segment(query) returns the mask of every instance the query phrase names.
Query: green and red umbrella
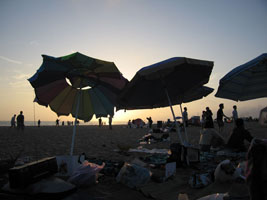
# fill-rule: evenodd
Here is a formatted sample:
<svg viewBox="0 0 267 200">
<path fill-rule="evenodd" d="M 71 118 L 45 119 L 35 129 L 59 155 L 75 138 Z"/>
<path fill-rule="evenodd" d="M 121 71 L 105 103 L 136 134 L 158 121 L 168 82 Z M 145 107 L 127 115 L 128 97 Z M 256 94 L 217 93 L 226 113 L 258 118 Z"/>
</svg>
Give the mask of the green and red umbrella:
<svg viewBox="0 0 267 200">
<path fill-rule="evenodd" d="M 94 114 L 98 117 L 106 117 L 114 114 L 114 107 L 117 103 L 117 96 L 124 87 L 128 81 L 128 80 L 124 78 L 114 63 L 101 60 L 89 57 L 77 52 L 73 54 L 57 58 L 45 55 L 42 55 L 43 59 L 43 62 L 41 66 L 37 71 L 29 80 L 35 91 L 36 96 L 36 100 L 40 105 L 49 106 L 58 116 L 71 114 L 75 118 L 77 105 L 79 105 L 77 118 L 86 122 L 91 120 Z"/>
<path fill-rule="evenodd" d="M 89 57 L 78 52 L 75 53 L 61 57 L 55 57 L 43 55 L 43 62 L 41 66 L 33 76 L 29 80 L 35 91 L 36 98 L 34 99 L 41 105 L 48 106 L 59 116 L 64 115 L 66 116 L 70 114 L 77 119 L 83 120 L 86 122 L 91 120 L 94 114 L 96 118 L 101 117 L 114 116 L 114 108 L 117 104 L 117 96 L 128 82 L 128 80 L 123 77 L 121 73 L 113 62 L 109 62 Z"/>
</svg>

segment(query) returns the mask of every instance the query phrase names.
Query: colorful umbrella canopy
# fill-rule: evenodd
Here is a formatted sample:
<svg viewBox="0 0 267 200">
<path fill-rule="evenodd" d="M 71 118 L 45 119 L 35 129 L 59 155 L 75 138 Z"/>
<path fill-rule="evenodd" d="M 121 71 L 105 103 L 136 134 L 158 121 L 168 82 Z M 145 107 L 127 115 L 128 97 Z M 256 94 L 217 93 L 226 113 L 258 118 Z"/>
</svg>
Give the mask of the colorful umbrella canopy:
<svg viewBox="0 0 267 200">
<path fill-rule="evenodd" d="M 114 107 L 117 103 L 117 96 L 124 87 L 128 81 L 128 80 L 124 78 L 114 63 L 101 60 L 89 57 L 78 52 L 65 56 L 56 58 L 42 54 L 43 62 L 41 66 L 33 76 L 29 80 L 29 81 L 35 90 L 36 100 L 40 105 L 49 106 L 58 116 L 71 114 L 75 118 L 77 113 L 77 118 L 86 122 L 90 120 L 94 114 L 98 117 L 106 117 L 114 114 Z"/>
<path fill-rule="evenodd" d="M 265 53 L 246 63 L 235 68 L 228 73 L 220 80 L 218 90 L 215 96 L 217 97 L 234 100 L 235 101 L 244 101 L 258 98 L 267 97 L 267 53 Z"/>
</svg>

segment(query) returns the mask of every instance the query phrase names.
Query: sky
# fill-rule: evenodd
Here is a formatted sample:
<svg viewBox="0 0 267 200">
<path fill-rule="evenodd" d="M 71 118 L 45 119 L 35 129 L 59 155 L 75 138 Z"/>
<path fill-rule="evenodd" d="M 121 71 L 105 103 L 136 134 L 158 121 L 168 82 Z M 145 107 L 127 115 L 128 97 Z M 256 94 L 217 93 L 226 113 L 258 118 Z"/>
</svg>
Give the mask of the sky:
<svg viewBox="0 0 267 200">
<path fill-rule="evenodd" d="M 42 63 L 42 54 L 58 57 L 77 52 L 99 59 L 114 62 L 125 78 L 131 80 L 137 71 L 143 67 L 153 64 L 172 57 L 185 57 L 213 61 L 214 67 L 207 86 L 214 88 L 214 92 L 203 99 L 181 105 L 188 107 L 188 116 L 200 115 L 207 105 L 215 114 L 220 103 L 224 103 L 225 107 L 224 112 L 227 116 L 231 116 L 233 105 L 237 105 L 239 116 L 244 117 L 250 116 L 258 118 L 261 109 L 267 105 L 267 97 L 243 102 L 239 102 L 215 97 L 220 79 L 232 69 L 262 54 L 267 52 L 267 0 L 261 0 L 161 0 L 44 0 L 0 0 L 0 121 L 9 121 L 14 114 L 18 114 L 22 109 L 26 121 L 40 120 L 45 121 L 56 121 L 57 115 L 48 108 L 32 102 L 35 96 L 34 91 L 27 79 L 33 75 Z M 172 118 L 170 107 L 157 109 L 128 111 L 116 111 L 113 121 L 116 123 L 130 119 L 141 118 L 146 121 L 146 117 L 151 116 L 154 122 L 158 120 L 166 121 L 168 118 Z M 177 104 L 174 108 L 175 116 L 181 116 L 180 108 Z M 73 117 L 60 117 L 61 120 L 73 120 Z"/>
</svg>

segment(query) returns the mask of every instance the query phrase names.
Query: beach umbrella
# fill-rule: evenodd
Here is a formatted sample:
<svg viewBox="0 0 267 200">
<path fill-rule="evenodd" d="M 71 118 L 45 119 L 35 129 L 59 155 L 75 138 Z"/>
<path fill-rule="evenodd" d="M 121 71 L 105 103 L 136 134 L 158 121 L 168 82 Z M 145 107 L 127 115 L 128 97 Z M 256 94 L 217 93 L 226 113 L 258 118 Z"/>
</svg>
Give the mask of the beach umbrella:
<svg viewBox="0 0 267 200">
<path fill-rule="evenodd" d="M 217 97 L 228 99 L 236 101 L 243 101 L 250 100 L 258 98 L 267 97 L 267 53 L 265 53 L 248 62 L 235 68 L 228 73 L 220 80 L 218 89 L 215 95 Z"/>
<path fill-rule="evenodd" d="M 78 52 L 75 53 L 61 57 L 55 57 L 43 55 L 43 62 L 41 66 L 33 76 L 29 79 L 28 79 L 35 91 L 36 96 L 35 101 L 41 105 L 48 106 L 59 116 L 71 114 L 75 118 L 75 122 L 72 140 L 71 151 L 71 156 L 73 152 L 74 140 L 76 132 L 76 126 L 77 118 L 86 122 L 91 120 L 94 114 L 96 118 L 101 117 L 114 116 L 114 108 L 117 104 L 117 96 L 129 80 L 124 78 L 114 63 L 101 60 L 89 57 Z"/>
<path fill-rule="evenodd" d="M 179 104 L 197 99 L 196 97 L 191 95 L 189 91 L 193 92 L 198 90 L 205 90 L 204 88 L 198 89 L 208 82 L 213 66 L 213 62 L 182 57 L 174 57 L 152 65 L 143 68 L 139 70 L 123 90 L 119 97 L 119 104 L 116 109 L 149 109 L 170 106 L 173 117 L 180 140 L 183 143 L 175 117 L 172 105 Z"/>
</svg>

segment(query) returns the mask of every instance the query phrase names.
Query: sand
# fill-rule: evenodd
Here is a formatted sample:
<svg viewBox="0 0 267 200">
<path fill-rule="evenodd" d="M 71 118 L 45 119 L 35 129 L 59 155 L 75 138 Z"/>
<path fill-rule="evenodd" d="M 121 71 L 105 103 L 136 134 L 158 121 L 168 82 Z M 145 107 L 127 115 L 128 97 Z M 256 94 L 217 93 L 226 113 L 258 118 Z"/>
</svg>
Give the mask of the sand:
<svg viewBox="0 0 267 200">
<path fill-rule="evenodd" d="M 31 160 L 35 160 L 50 156 L 63 155 L 69 155 L 71 143 L 73 127 L 71 126 L 61 126 L 57 127 L 53 126 L 42 126 L 40 127 L 25 127 L 24 131 L 19 131 L 15 129 L 7 127 L 0 127 L 0 160 L 9 160 L 18 157 L 22 158 L 27 157 Z M 75 138 L 74 155 L 80 155 L 81 153 L 85 153 L 87 157 L 115 161 L 130 161 L 137 157 L 139 153 L 122 153 L 117 151 L 120 149 L 136 148 L 140 146 L 139 139 L 149 132 L 147 128 L 131 129 L 121 125 L 114 125 L 112 130 L 109 130 L 107 126 L 100 127 L 96 126 L 77 126 L 77 133 Z M 251 132 L 252 136 L 259 138 L 267 138 L 267 128 L 259 126 L 257 122 L 246 122 L 245 125 L 247 129 Z M 122 187 L 128 192 L 132 193 L 132 197 L 127 199 L 147 199 L 140 192 L 132 190 L 120 185 L 114 184 L 112 192 L 114 198 L 117 194 L 117 198 L 113 199 L 121 199 L 118 197 L 126 194 L 121 191 L 116 192 L 116 187 L 118 188 Z M 170 132 L 170 142 L 140 145 L 146 148 L 150 149 L 157 148 L 163 148 L 168 149 L 171 143 L 178 142 L 179 140 L 176 132 Z M 187 130 L 190 143 L 197 145 L 200 137 L 201 127 L 188 127 Z M 227 139 L 233 127 L 233 124 L 226 124 L 223 134 L 223 138 Z M 193 194 L 189 194 L 191 200 L 202 195 L 214 192 L 213 190 L 204 192 L 199 190 Z M 101 188 L 106 191 L 109 184 L 105 185 L 100 183 L 94 191 L 102 191 Z M 180 188 L 176 188 L 176 194 L 183 191 L 193 192 L 186 186 Z M 107 181 L 114 183 L 114 179 L 110 179 Z M 192 170 L 188 170 L 188 174 L 190 174 Z M 180 176 L 178 172 L 176 176 Z M 214 190 L 218 190 L 216 186 Z M 109 200 L 113 198 L 105 198 Z"/>
</svg>

